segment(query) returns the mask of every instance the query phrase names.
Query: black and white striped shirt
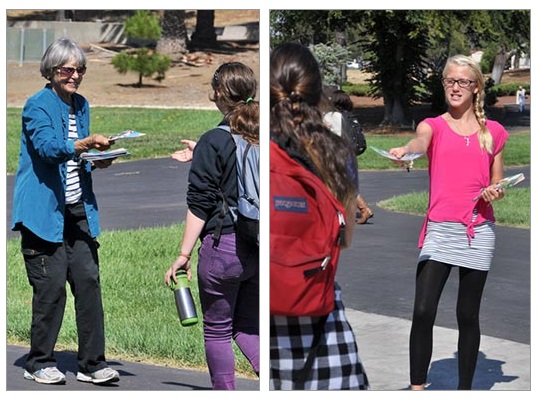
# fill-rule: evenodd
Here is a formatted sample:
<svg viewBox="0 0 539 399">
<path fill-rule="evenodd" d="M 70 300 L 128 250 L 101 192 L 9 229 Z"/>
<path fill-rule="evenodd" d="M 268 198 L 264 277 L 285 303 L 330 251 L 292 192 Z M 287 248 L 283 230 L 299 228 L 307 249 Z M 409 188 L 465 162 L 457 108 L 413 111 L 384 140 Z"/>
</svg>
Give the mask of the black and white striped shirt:
<svg viewBox="0 0 539 399">
<path fill-rule="evenodd" d="M 81 160 L 68 160 L 67 163 L 67 169 L 66 190 L 65 192 L 66 204 L 73 204 L 79 201 L 81 197 L 82 193 L 80 183 L 80 170 Z M 69 128 L 68 139 L 74 140 L 78 140 L 76 121 L 74 114 L 69 114 Z"/>
</svg>

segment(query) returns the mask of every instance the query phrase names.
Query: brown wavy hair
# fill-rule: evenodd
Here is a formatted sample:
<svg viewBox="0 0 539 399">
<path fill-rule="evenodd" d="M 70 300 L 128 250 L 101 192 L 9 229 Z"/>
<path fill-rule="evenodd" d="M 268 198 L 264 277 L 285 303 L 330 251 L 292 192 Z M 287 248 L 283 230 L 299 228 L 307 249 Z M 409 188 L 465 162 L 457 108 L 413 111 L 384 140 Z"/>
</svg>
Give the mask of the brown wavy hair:
<svg viewBox="0 0 539 399">
<path fill-rule="evenodd" d="M 215 72 L 211 82 L 213 94 L 209 99 L 214 102 L 221 100 L 220 104 L 232 131 L 237 134 L 241 134 L 246 140 L 252 144 L 259 144 L 259 102 L 254 99 L 256 95 L 257 87 L 257 83 L 253 70 L 244 64 L 239 62 L 229 62 L 219 66 Z"/>
<path fill-rule="evenodd" d="M 323 122 L 319 104 L 322 97 L 322 79 L 319 65 L 314 56 L 308 48 L 302 45 L 294 43 L 285 43 L 275 48 L 272 52 L 270 58 L 270 124 L 271 132 L 276 142 L 280 144 L 286 142 L 283 149 L 290 154 L 297 154 L 310 161 L 316 169 L 316 173 L 340 202 L 346 207 L 355 199 L 355 182 L 350 169 L 351 163 L 355 158 L 342 138 L 333 133 Z"/>
</svg>

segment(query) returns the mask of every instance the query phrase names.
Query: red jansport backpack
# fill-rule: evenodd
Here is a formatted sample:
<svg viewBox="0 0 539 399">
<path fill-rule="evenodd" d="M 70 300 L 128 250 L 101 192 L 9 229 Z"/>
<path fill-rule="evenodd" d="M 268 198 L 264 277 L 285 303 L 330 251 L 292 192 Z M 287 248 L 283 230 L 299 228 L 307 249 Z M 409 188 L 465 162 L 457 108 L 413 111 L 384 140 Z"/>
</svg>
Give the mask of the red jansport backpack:
<svg viewBox="0 0 539 399">
<path fill-rule="evenodd" d="M 334 309 L 334 281 L 339 258 L 345 223 L 345 212 L 343 207 L 319 178 L 289 157 L 276 143 L 270 140 L 270 303 L 270 314 L 289 316 L 320 316 L 330 314 Z"/>
</svg>

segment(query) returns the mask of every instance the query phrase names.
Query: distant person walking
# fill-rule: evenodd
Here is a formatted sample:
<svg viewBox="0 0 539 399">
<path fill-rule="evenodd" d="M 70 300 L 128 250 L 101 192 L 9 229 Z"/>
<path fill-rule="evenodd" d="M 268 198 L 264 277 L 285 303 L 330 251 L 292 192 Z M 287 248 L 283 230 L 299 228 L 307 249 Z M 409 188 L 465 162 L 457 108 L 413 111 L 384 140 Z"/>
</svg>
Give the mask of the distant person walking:
<svg viewBox="0 0 539 399">
<path fill-rule="evenodd" d="M 526 90 L 522 87 L 524 86 L 519 86 L 519 88 L 516 94 L 516 101 L 519 107 L 519 112 L 523 112 L 525 108 L 526 94 Z"/>
<path fill-rule="evenodd" d="M 342 137 L 347 136 L 343 133 L 343 129 L 349 129 L 353 130 L 357 129 L 363 139 L 363 152 L 366 148 L 366 143 L 362 127 L 353 113 L 353 103 L 349 95 L 342 90 L 338 89 L 334 86 L 329 86 L 324 88 L 324 93 L 329 104 L 322 106 L 324 114 L 324 121 L 330 128 L 333 132 Z M 373 218 L 374 214 L 361 194 L 360 195 L 359 188 L 356 197 L 356 205 L 360 214 L 356 217 L 356 224 L 366 224 L 369 219 Z M 355 135 L 355 133 L 351 133 L 350 136 Z M 328 108 L 327 112 L 324 108 Z"/>
<path fill-rule="evenodd" d="M 404 146 L 390 149 L 389 153 L 399 158 L 408 153 L 426 153 L 429 161 L 429 200 L 425 220 L 419 238 L 420 251 L 416 275 L 416 290 L 410 340 L 410 371 L 411 389 L 416 390 L 424 389 L 427 384 L 427 374 L 432 354 L 433 330 L 438 304 L 445 284 L 452 270 L 458 267 L 459 285 L 456 311 L 459 331 L 458 346 L 458 390 L 471 390 L 480 344 L 480 330 L 479 317 L 482 295 L 495 248 L 495 220 L 492 202 L 504 198 L 504 190 L 495 186 L 504 177 L 503 149 L 509 133 L 498 123 L 486 119 L 483 107 L 485 82 L 479 66 L 472 58 L 460 55 L 449 58 L 444 69 L 442 83 L 448 108 L 447 112 L 435 118 L 427 118 L 418 125 L 415 137 Z"/>
</svg>

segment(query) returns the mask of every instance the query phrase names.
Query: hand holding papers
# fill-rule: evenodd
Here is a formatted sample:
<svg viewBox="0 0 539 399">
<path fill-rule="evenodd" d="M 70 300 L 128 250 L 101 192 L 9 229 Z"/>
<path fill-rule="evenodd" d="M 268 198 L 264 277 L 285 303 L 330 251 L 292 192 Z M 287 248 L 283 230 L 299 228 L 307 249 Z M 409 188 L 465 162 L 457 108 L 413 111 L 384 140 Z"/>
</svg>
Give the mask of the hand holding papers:
<svg viewBox="0 0 539 399">
<path fill-rule="evenodd" d="M 502 179 L 495 185 L 496 190 L 498 190 L 512 187 L 521 182 L 525 179 L 525 177 L 523 173 L 519 173 Z M 482 189 L 480 194 L 475 197 L 472 201 L 476 201 L 480 198 L 482 193 L 484 189 Z"/>
<path fill-rule="evenodd" d="M 379 154 L 383 156 L 392 160 L 399 161 L 411 161 L 422 156 L 424 154 L 422 153 L 412 153 L 406 154 L 400 158 L 398 158 L 395 156 L 391 155 L 388 151 L 380 149 L 376 147 L 372 146 L 369 147 Z"/>
<path fill-rule="evenodd" d="M 521 182 L 525 179 L 525 177 L 523 173 L 519 173 L 512 176 L 501 179 L 496 186 L 497 189 L 503 188 L 507 188 L 512 187 Z"/>
<path fill-rule="evenodd" d="M 369 147 L 372 149 L 380 155 L 387 158 L 397 162 L 408 162 L 406 169 L 408 173 L 413 165 L 413 160 L 422 156 L 424 154 L 422 153 L 411 153 L 403 155 L 401 158 L 395 157 L 397 156 L 391 155 L 388 151 L 372 146 Z"/>
<path fill-rule="evenodd" d="M 104 151 L 91 150 L 80 154 L 81 158 L 91 162 L 112 159 L 122 156 L 130 155 L 128 151 L 124 148 L 119 148 L 119 149 Z M 126 130 L 120 133 L 109 137 L 109 141 L 115 141 L 121 139 L 133 138 L 143 136 L 146 134 L 131 130 Z"/>
</svg>

